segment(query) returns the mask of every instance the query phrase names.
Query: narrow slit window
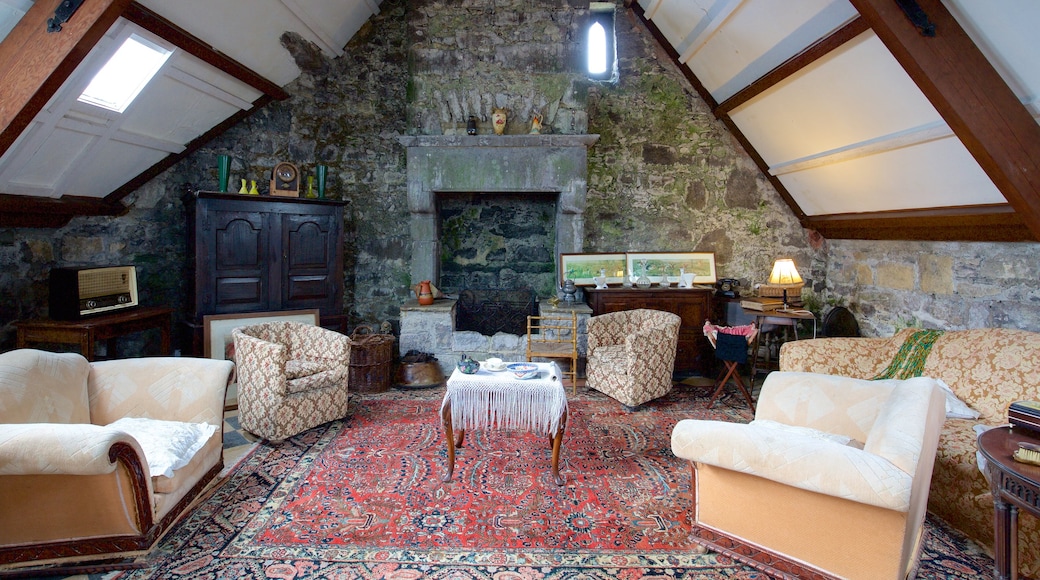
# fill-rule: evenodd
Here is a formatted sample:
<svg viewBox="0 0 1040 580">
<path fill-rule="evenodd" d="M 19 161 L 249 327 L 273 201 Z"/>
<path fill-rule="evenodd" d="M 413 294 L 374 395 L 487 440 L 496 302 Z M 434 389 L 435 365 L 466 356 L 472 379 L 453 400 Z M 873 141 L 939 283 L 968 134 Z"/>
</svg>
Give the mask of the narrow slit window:
<svg viewBox="0 0 1040 580">
<path fill-rule="evenodd" d="M 614 23 L 615 4 L 611 2 L 591 2 L 590 7 L 589 19 L 586 31 L 586 41 L 587 73 L 589 78 L 597 80 L 616 80 L 617 70 Z"/>
<path fill-rule="evenodd" d="M 171 55 L 172 51 L 164 48 L 135 34 L 131 34 L 103 67 L 99 70 L 83 93 L 79 96 L 78 101 L 121 113 L 129 106 Z"/>
</svg>

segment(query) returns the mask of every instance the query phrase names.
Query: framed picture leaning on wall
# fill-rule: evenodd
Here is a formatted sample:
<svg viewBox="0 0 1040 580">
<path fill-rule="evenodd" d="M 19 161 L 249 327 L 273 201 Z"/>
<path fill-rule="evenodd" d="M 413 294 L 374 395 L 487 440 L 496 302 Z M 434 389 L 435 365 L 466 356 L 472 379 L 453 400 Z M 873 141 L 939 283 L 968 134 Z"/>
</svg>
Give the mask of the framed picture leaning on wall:
<svg viewBox="0 0 1040 580">
<path fill-rule="evenodd" d="M 627 268 L 632 275 L 639 276 L 643 274 L 643 261 L 645 260 L 647 270 L 646 275 L 655 283 L 660 281 L 662 277 L 678 278 L 681 270 L 694 275 L 693 284 L 714 284 L 716 280 L 716 273 L 715 256 L 713 252 L 666 253 L 658 252 L 652 253 L 627 253 Z"/>
<path fill-rule="evenodd" d="M 559 263 L 559 275 L 558 284 L 562 285 L 564 280 L 571 279 L 579 286 L 590 286 L 595 285 L 594 278 L 600 276 L 600 270 L 604 270 L 608 284 L 620 284 L 623 280 L 625 273 L 626 262 L 624 253 L 590 253 L 586 254 L 568 253 L 561 253 Z"/>
</svg>

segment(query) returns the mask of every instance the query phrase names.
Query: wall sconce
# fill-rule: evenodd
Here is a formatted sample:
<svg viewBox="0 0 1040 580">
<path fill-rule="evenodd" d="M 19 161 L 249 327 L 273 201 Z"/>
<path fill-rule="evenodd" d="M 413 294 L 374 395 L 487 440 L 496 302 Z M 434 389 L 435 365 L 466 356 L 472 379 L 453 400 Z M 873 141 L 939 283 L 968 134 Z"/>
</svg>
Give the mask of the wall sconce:
<svg viewBox="0 0 1040 580">
<path fill-rule="evenodd" d="M 783 297 L 783 306 L 786 311 L 788 304 L 788 300 L 787 296 L 788 290 L 800 290 L 804 285 L 803 279 L 799 274 L 792 259 L 777 259 L 775 262 L 767 284 L 763 284 L 760 289 L 760 293 L 764 295 L 768 292 L 771 295 L 775 295 L 778 290 Z"/>
</svg>

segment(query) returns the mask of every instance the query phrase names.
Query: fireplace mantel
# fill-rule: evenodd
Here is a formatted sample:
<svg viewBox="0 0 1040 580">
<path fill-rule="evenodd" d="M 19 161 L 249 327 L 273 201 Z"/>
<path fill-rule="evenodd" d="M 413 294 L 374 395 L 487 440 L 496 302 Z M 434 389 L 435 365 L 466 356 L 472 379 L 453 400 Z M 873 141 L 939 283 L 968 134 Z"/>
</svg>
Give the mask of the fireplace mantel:
<svg viewBox="0 0 1040 580">
<path fill-rule="evenodd" d="M 556 253 L 577 253 L 582 251 L 587 188 L 587 151 L 598 139 L 600 135 L 456 135 L 398 136 L 397 141 L 407 149 L 407 183 L 412 249 L 411 273 L 413 282 L 439 279 L 440 242 L 438 236 L 436 200 L 438 193 L 464 192 L 477 194 L 514 193 L 557 193 L 556 234 Z"/>
<path fill-rule="evenodd" d="M 475 136 L 465 135 L 439 135 L 401 136 L 397 137 L 398 142 L 405 147 L 540 147 L 544 148 L 565 147 L 590 147 L 598 141 L 599 135 L 593 134 L 574 135 L 554 134 L 547 135 L 479 135 Z"/>
</svg>

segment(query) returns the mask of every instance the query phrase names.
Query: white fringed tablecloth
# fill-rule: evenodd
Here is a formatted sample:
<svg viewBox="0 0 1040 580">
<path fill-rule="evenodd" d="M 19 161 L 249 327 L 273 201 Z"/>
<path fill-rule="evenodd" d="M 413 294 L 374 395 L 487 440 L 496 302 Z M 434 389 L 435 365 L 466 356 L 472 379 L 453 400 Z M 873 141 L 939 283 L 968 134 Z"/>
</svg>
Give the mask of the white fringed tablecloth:
<svg viewBox="0 0 1040 580">
<path fill-rule="evenodd" d="M 555 362 L 537 363 L 539 374 L 537 378 L 521 380 L 508 371 L 492 372 L 482 368 L 476 373 L 471 375 L 462 373 L 456 368 L 447 382 L 447 389 L 441 408 L 442 414 L 446 405 L 450 405 L 452 426 L 457 429 L 473 429 L 488 428 L 512 430 L 523 430 L 545 435 L 555 435 L 560 426 L 560 421 L 567 409 L 566 392 L 560 379 L 561 373 Z"/>
</svg>

